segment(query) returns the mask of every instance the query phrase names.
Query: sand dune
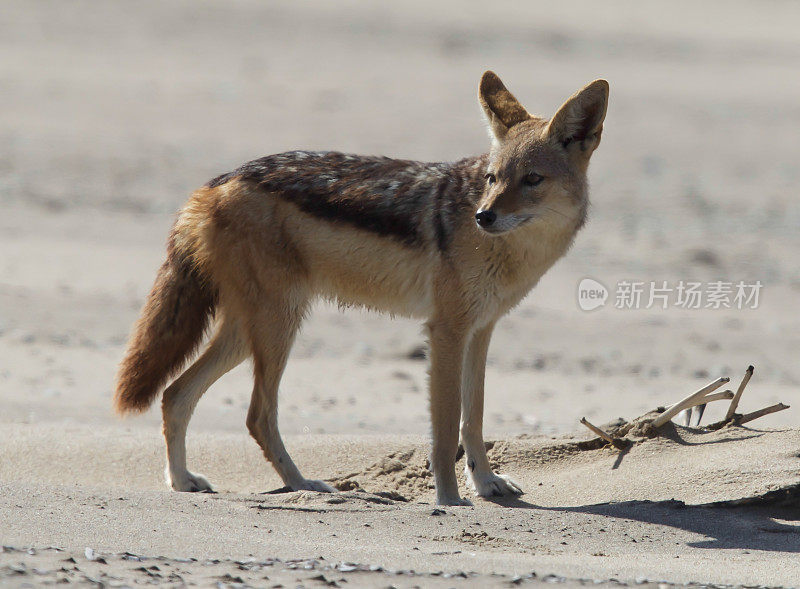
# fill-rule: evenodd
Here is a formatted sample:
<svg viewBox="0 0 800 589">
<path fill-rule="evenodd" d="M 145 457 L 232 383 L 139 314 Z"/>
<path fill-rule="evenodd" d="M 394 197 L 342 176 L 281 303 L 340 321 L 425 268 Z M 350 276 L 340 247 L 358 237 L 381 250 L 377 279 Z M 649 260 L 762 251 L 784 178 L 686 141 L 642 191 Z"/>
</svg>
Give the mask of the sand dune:
<svg viewBox="0 0 800 589">
<path fill-rule="evenodd" d="M 264 570 L 274 579 L 297 579 L 292 560 L 315 560 L 308 569 L 322 575 L 339 575 L 359 585 L 378 586 L 399 570 L 413 570 L 415 576 L 400 576 L 401 584 L 438 582 L 446 572 L 464 586 L 502 585 L 523 574 L 559 574 L 568 580 L 624 578 L 684 582 L 701 578 L 711 583 L 782 584 L 800 574 L 798 560 L 785 556 L 798 550 L 796 538 L 798 454 L 785 449 L 798 447 L 800 432 L 733 428 L 710 432 L 674 427 L 655 439 L 641 438 L 625 453 L 609 448 L 594 449 L 577 439 L 512 438 L 493 441 L 489 456 L 495 468 L 513 476 L 527 492 L 518 499 L 488 501 L 476 499 L 474 507 L 435 509 L 424 440 L 418 438 L 321 436 L 288 439 L 300 465 L 346 490 L 333 495 L 305 492 L 275 493 L 280 483 L 244 435 L 211 435 L 190 439 L 190 459 L 218 486 L 219 494 L 180 494 L 163 489 L 161 445 L 156 432 L 121 433 L 107 428 L 5 426 L 2 431 L 0 519 L 4 522 L 3 578 L 21 580 L 35 568 L 49 571 L 43 578 L 143 579 L 150 575 L 124 553 L 151 558 L 164 576 L 180 569 L 182 578 L 203 583 L 229 575 L 260 584 Z M 86 559 L 87 546 L 106 559 L 106 566 Z M 75 558 L 79 571 L 60 571 L 64 558 Z M 732 561 L 713 557 L 715 549 L 737 556 Z M 35 555 L 11 549 L 36 545 Z M 749 506 L 719 506 L 720 502 L 742 503 L 750 498 Z M 240 563 L 249 559 L 262 564 L 246 569 Z M 22 561 L 26 573 L 11 570 Z M 64 551 L 42 550 L 51 545 Z"/>
</svg>

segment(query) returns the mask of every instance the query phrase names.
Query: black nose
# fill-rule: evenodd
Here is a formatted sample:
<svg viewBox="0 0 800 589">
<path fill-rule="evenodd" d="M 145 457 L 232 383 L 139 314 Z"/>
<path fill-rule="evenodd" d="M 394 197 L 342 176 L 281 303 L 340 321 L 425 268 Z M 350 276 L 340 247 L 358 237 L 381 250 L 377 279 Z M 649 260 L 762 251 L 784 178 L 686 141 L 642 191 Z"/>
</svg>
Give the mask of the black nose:
<svg viewBox="0 0 800 589">
<path fill-rule="evenodd" d="M 492 225 L 495 221 L 497 217 L 496 213 L 490 210 L 483 210 L 477 212 L 475 216 L 477 223 L 482 227 L 488 227 Z"/>
</svg>

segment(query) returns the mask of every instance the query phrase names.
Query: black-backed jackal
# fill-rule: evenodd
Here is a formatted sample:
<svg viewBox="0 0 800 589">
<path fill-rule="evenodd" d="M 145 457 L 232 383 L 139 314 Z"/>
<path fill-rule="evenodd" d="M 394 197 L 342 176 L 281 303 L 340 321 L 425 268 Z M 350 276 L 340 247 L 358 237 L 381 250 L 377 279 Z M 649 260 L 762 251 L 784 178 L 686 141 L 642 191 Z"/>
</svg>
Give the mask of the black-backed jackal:
<svg viewBox="0 0 800 589">
<path fill-rule="evenodd" d="M 575 94 L 549 120 L 530 115 L 492 72 L 484 73 L 478 97 L 487 119 L 492 141 L 490 153 L 452 163 L 426 163 L 385 158 L 299 151 L 263 157 L 216 178 L 195 192 L 180 213 L 169 238 L 167 256 L 136 324 L 118 375 L 115 406 L 120 413 L 146 410 L 166 383 L 194 353 L 213 318 L 214 334 L 200 357 L 163 392 L 163 427 L 167 448 L 167 478 L 172 488 L 181 491 L 211 490 L 206 479 L 187 470 L 185 450 L 186 429 L 196 403 L 213 382 L 250 356 L 254 362 L 254 388 L 246 422 L 249 430 L 288 488 L 333 491 L 326 483 L 304 478 L 286 451 L 278 430 L 277 397 L 279 382 L 295 336 L 310 303 L 318 297 L 425 320 L 430 342 L 430 409 L 432 421 L 432 464 L 438 505 L 467 504 L 460 496 L 454 467 L 459 437 L 466 452 L 466 474 L 480 496 L 521 493 L 514 481 L 491 471 L 482 437 L 485 360 L 493 327 L 567 250 L 586 219 L 588 203 L 586 172 L 590 157 L 599 143 L 608 100 L 608 83 L 598 79 Z"/>
</svg>

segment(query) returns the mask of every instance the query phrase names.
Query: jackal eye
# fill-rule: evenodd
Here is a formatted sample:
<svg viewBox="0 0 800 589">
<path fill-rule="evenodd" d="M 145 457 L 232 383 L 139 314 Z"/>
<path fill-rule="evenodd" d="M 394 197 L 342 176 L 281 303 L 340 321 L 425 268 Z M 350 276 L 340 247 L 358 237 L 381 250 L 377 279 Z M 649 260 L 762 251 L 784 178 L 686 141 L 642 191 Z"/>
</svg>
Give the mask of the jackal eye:
<svg viewBox="0 0 800 589">
<path fill-rule="evenodd" d="M 484 177 L 487 181 L 488 184 L 491 185 L 495 183 L 497 179 L 496 180 L 496 176 L 493 173 L 489 172 Z"/>
<path fill-rule="evenodd" d="M 539 185 L 543 181 L 544 177 L 540 175 L 534 173 L 530 173 L 524 177 L 522 182 L 525 186 L 532 187 Z"/>
</svg>

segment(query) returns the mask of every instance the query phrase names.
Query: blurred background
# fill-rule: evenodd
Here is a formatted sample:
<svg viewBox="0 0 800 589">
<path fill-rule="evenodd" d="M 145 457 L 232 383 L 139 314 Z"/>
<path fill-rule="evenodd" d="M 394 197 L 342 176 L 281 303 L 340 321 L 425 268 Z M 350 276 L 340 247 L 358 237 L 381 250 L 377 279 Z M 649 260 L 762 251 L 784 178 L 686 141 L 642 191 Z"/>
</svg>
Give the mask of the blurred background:
<svg viewBox="0 0 800 589">
<path fill-rule="evenodd" d="M 162 261 L 166 236 L 175 213 L 195 187 L 251 158 L 292 149 L 326 149 L 428 160 L 451 160 L 485 151 L 489 145 L 475 94 L 482 71 L 493 68 L 531 112 L 549 117 L 573 91 L 599 76 L 610 81 L 611 99 L 602 144 L 590 165 L 592 217 L 571 251 L 499 326 L 490 352 L 486 418 L 489 434 L 549 434 L 574 430 L 582 414 L 599 423 L 620 416 L 631 417 L 681 397 L 723 373 L 737 380 L 749 363 L 757 370 L 741 409 L 798 400 L 800 336 L 800 211 L 797 188 L 800 183 L 800 4 L 792 1 L 548 2 L 274 2 L 206 0 L 121 2 L 4 0 L 0 26 L 0 422 L 110 424 L 113 376 L 131 325 Z M 281 423 L 285 432 L 423 433 L 427 432 L 426 365 L 420 358 L 424 339 L 418 323 L 319 305 L 297 342 L 282 387 Z M 612 288 L 619 281 L 762 281 L 759 309 L 615 309 L 611 303 L 590 313 L 578 309 L 577 284 L 588 276 Z M 221 380 L 200 404 L 194 427 L 242 432 L 251 385 L 249 367 L 243 366 Z M 121 425 L 158 428 L 158 410 Z M 764 418 L 763 425 L 797 423 L 795 410 Z"/>
</svg>

